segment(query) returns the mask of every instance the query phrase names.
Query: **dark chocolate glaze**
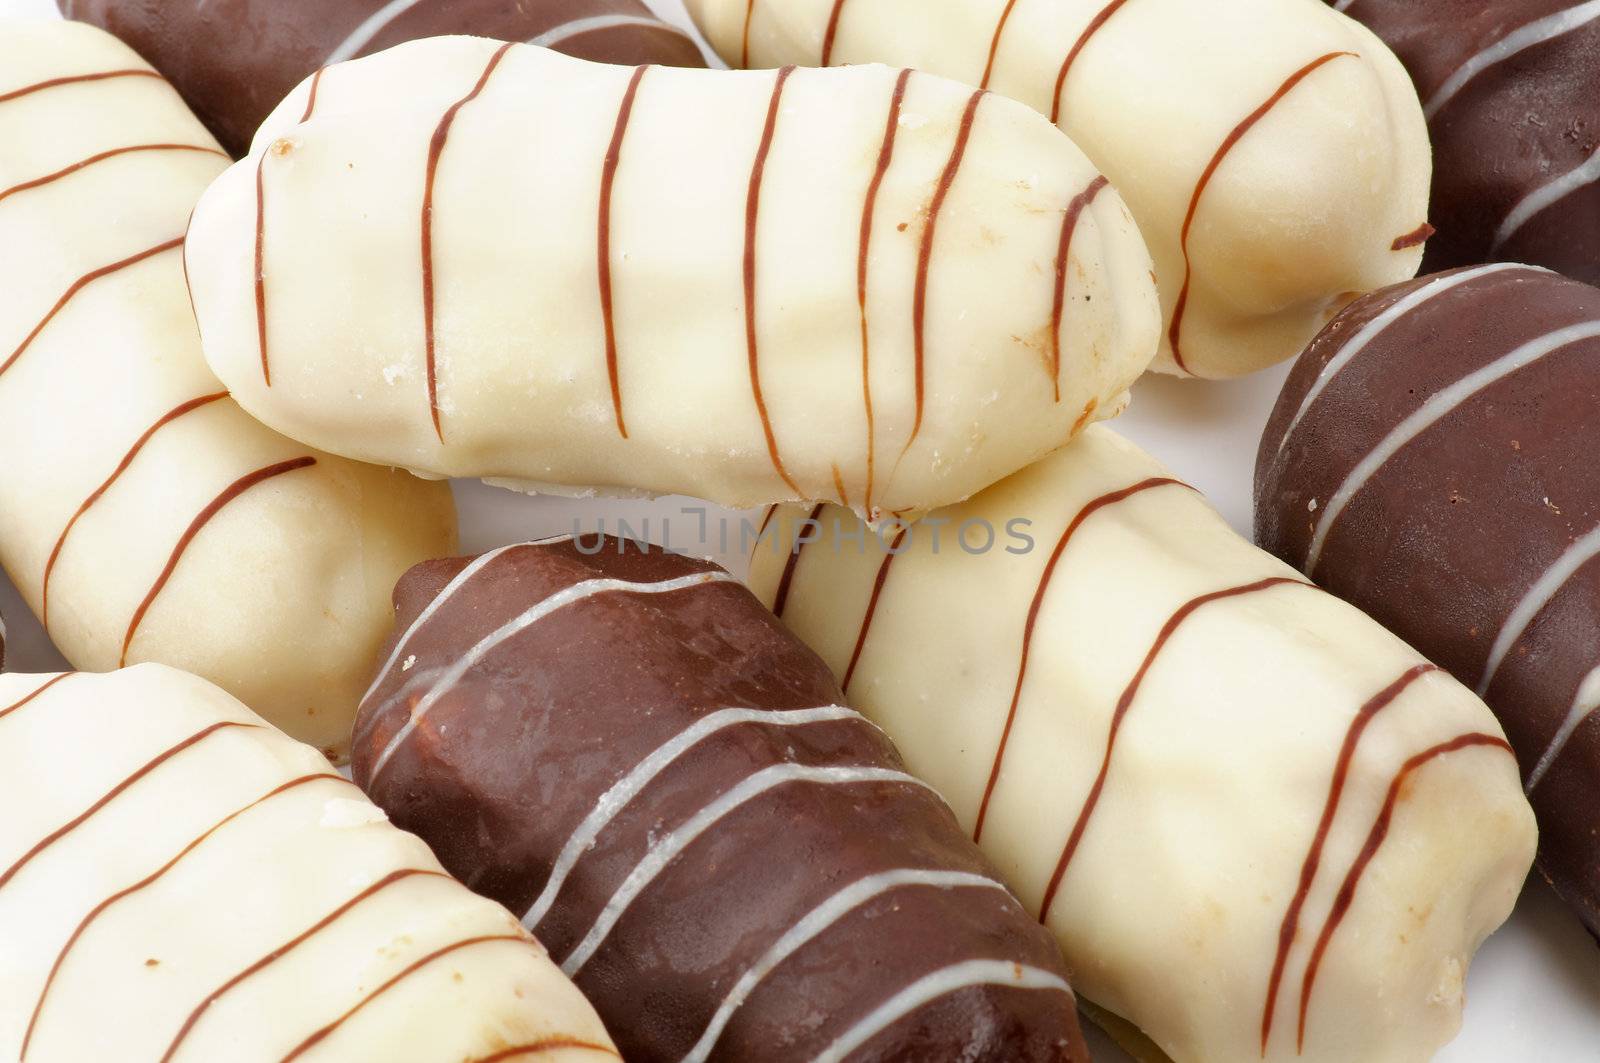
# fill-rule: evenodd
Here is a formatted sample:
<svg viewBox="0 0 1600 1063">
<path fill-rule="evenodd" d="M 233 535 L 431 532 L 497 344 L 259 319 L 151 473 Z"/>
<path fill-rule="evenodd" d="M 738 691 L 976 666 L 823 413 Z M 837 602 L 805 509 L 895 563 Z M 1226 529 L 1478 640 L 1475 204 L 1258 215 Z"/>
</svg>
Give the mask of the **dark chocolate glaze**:
<svg viewBox="0 0 1600 1063">
<path fill-rule="evenodd" d="M 1421 278 L 1365 296 L 1346 309 L 1315 339 L 1292 371 L 1263 437 L 1255 474 L 1257 542 L 1369 613 L 1487 698 L 1515 748 L 1541 827 L 1540 868 L 1593 931 L 1600 928 L 1600 717 L 1588 711 L 1600 696 L 1600 478 L 1594 441 L 1600 426 L 1600 290 L 1541 270 L 1517 266 L 1490 266 Z"/>
<path fill-rule="evenodd" d="M 1055 942 L 1004 888 L 938 796 L 907 774 L 885 735 L 847 708 L 829 670 L 742 587 L 710 564 L 607 538 L 512 547 L 480 558 L 431 562 L 414 568 L 396 588 L 400 630 L 357 722 L 354 777 L 400 826 L 419 833 L 462 880 L 521 914 L 594 1003 L 628 1060 L 810 1059 L 832 1047 L 848 1060 L 1061 1060 L 1086 1058 Z"/>
<path fill-rule="evenodd" d="M 1500 0 L 1344 0 L 1333 5 L 1367 25 L 1395 51 L 1411 74 L 1427 110 L 1434 155 L 1431 219 L 1439 231 L 1427 243 L 1424 272 L 1501 259 L 1544 265 L 1590 283 L 1600 283 L 1600 60 L 1600 12 L 1580 0 Z M 1521 203 L 1527 206 L 1508 222 Z"/>
<path fill-rule="evenodd" d="M 463 33 L 525 43 L 552 33 L 551 48 L 581 58 L 606 63 L 704 66 L 703 59 L 692 38 L 654 17 L 640 0 L 463 0 L 407 4 L 402 0 L 140 0 L 57 0 L 65 16 L 101 26 L 121 38 L 164 73 L 230 153 L 244 155 L 260 122 L 299 82 L 332 60 L 369 54 L 416 38 Z M 341 55 L 340 48 L 358 42 L 351 55 Z M 354 36 L 365 23 L 371 32 Z M 618 18 L 592 23 L 579 20 Z"/>
</svg>

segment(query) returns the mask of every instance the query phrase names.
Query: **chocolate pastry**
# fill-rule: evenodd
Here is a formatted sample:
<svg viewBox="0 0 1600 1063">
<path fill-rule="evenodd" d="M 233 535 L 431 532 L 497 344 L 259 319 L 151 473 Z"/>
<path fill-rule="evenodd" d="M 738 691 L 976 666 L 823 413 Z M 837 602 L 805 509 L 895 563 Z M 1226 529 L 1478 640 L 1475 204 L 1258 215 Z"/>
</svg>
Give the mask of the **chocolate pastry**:
<svg viewBox="0 0 1600 1063">
<path fill-rule="evenodd" d="M 936 786 L 1028 907 L 1055 933 L 1084 998 L 1132 1023 L 1173 1060 L 1405 1063 L 1427 1058 L 1459 1029 L 1465 973 L 1478 943 L 1509 915 L 1534 852 L 1535 826 L 1499 725 L 1480 699 L 1374 622 L 1234 534 L 1200 496 L 1131 444 L 1097 425 L 1072 445 L 962 504 L 874 533 L 841 508 L 777 510 L 754 557 L 751 585 L 831 667 L 853 702 L 896 741 L 911 769 Z"/>
<path fill-rule="evenodd" d="M 1256 473 L 1257 541 L 1379 620 L 1479 692 L 1498 713 L 1517 755 L 1541 827 L 1540 868 L 1593 932 L 1600 933 L 1600 633 L 1600 476 L 1594 460 L 1600 425 L 1600 289 L 1532 267 L 1496 264 L 1429 276 L 1370 295 L 1350 307 L 1312 343 L 1288 379 L 1262 440 Z"/>
<path fill-rule="evenodd" d="M 101 671 L 152 659 L 198 673 L 242 698 L 290 733 L 338 757 L 391 615 L 384 586 L 417 561 L 454 549 L 455 517 L 447 486 L 319 453 L 267 430 L 241 410 L 206 367 L 186 290 L 182 251 L 187 221 L 202 191 L 228 164 L 225 156 L 164 80 L 117 39 L 82 23 L 16 19 L 0 23 L 0 333 L 0 451 L 10 456 L 0 475 L 0 560 L 65 656 L 79 667 Z"/>
<path fill-rule="evenodd" d="M 1280 0 L 1025 0 L 687 0 L 687 7 L 720 55 L 736 67 L 881 63 L 911 66 L 1005 94 L 1038 110 L 1071 136 L 1125 199 L 1154 255 L 1165 318 L 1158 371 L 1206 377 L 1236 376 L 1291 358 L 1351 295 L 1413 276 L 1429 231 L 1426 216 L 1430 165 L 1426 124 L 1405 70 L 1373 34 L 1315 4 Z"/>
<path fill-rule="evenodd" d="M 388 824 L 380 810 L 330 768 L 320 752 L 291 740 L 205 680 L 159 665 L 142 665 L 113 673 L 0 676 L 0 777 L 6 812 L 0 819 L 0 936 L 6 951 L 0 974 L 0 1054 L 19 1063 L 222 1063 L 279 1063 L 370 1060 L 386 1063 L 488 1063 L 513 1059 L 589 1063 L 618 1057 L 593 1009 L 510 913 L 452 881 L 423 843 Z"/>
<path fill-rule="evenodd" d="M 1333 5 L 1370 27 L 1393 49 L 1410 72 L 1423 101 L 1435 152 L 1431 216 L 1439 232 L 1428 241 L 1424 272 L 1498 260 L 1542 264 L 1592 284 L 1600 282 L 1600 3 L 1589 0 L 1337 0 Z"/>
<path fill-rule="evenodd" d="M 534 48 L 456 37 L 415 43 L 327 72 L 296 91 L 264 126 L 257 153 L 220 178 L 196 210 L 189 248 L 195 300 L 210 363 L 246 409 L 289 436 L 354 458 L 544 490 L 685 493 L 740 507 L 782 499 L 839 499 L 870 513 L 919 508 L 963 497 L 1064 443 L 1092 419 L 1116 413 L 1155 349 L 1159 315 L 1147 252 L 1123 203 L 1065 137 L 1025 107 L 933 76 L 878 67 L 750 73 L 594 66 Z"/>
<path fill-rule="evenodd" d="M 98 25 L 121 38 L 163 72 L 232 155 L 245 154 L 260 123 L 291 89 L 317 69 L 419 38 L 459 33 L 529 42 L 584 59 L 605 63 L 704 66 L 699 48 L 687 34 L 654 16 L 640 0 L 452 0 L 448 3 L 393 0 L 57 0 L 64 16 Z"/>
<path fill-rule="evenodd" d="M 1057 947 L 1001 884 L 934 790 L 906 773 L 889 739 L 847 706 L 827 669 L 724 571 L 707 563 L 605 537 L 510 546 L 473 559 L 430 562 L 411 570 L 396 590 L 400 629 L 358 720 L 354 777 L 400 826 L 419 832 L 453 873 L 522 917 L 595 1004 L 629 1060 L 1084 1060 L 1086 1056 Z"/>
</svg>

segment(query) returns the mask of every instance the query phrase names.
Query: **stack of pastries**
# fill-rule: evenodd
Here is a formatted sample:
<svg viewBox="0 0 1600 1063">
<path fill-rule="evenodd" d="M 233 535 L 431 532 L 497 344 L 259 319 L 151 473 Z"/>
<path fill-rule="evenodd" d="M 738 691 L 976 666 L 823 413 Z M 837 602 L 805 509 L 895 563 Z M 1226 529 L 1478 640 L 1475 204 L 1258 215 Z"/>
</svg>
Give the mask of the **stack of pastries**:
<svg viewBox="0 0 1600 1063">
<path fill-rule="evenodd" d="M 60 2 L 64 20 L 0 20 L 0 562 L 74 671 L 0 677 L 0 1057 L 35 1063 L 655 1061 L 1088 1061 L 1080 1011 L 1143 1062 L 1426 1060 L 1458 1032 L 1473 953 L 1510 914 L 1532 864 L 1600 935 L 1600 486 L 1589 459 L 1600 418 L 1600 297 L 1594 265 L 1599 5 L 1352 0 L 689 0 L 686 7 L 726 70 L 637 0 Z M 1218 379 L 1295 359 L 1256 464 L 1256 546 L 1232 531 L 1197 491 L 1110 428 L 1147 371 Z M 742 509 L 747 578 L 661 545 L 581 533 L 458 555 L 451 477 L 547 495 L 688 495 Z"/>
</svg>

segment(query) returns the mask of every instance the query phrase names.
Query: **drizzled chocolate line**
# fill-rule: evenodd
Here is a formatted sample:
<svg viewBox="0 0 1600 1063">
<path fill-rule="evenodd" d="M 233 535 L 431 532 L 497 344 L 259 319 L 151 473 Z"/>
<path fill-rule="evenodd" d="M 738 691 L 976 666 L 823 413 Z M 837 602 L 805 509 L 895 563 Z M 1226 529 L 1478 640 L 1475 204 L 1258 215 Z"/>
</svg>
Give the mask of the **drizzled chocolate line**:
<svg viewBox="0 0 1600 1063">
<path fill-rule="evenodd" d="M 1062 361 L 1061 333 L 1065 309 L 1068 264 L 1072 240 L 1083 212 L 1109 183 L 1108 178 L 1098 174 L 1086 188 L 1070 201 L 1064 213 L 1055 267 L 1056 283 L 1053 302 L 1051 328 L 1052 359 L 1051 368 L 1054 402 L 1060 403 L 1060 369 Z"/>
<path fill-rule="evenodd" d="M 419 970 L 447 956 L 465 949 L 489 943 L 507 942 L 538 950 L 538 944 L 524 934 L 509 933 L 498 935 L 486 935 L 460 940 L 439 948 L 416 960 L 365 995 L 360 1000 L 331 1022 L 315 1031 L 282 1058 L 279 1063 L 291 1063 L 323 1041 L 345 1023 L 394 986 Z M 609 1050 L 583 1042 L 556 1039 L 548 1044 L 558 1044 L 562 1047 L 592 1047 L 603 1052 Z M 514 1054 L 527 1051 L 527 1045 L 517 1049 L 506 1049 Z M 506 1058 L 502 1053 L 487 1058 Z"/>
<path fill-rule="evenodd" d="M 444 442 L 437 392 L 434 277 L 433 262 L 433 197 L 438 166 L 452 126 L 460 111 L 480 95 L 503 58 L 515 43 L 505 43 L 493 53 L 480 77 L 472 89 L 448 108 L 432 134 L 426 165 L 424 192 L 421 216 L 421 265 L 424 320 L 427 389 L 432 423 L 440 443 Z"/>
<path fill-rule="evenodd" d="M 986 64 L 979 87 L 985 89 L 989 86 L 995 64 L 999 46 L 1008 22 L 1017 0 L 1007 0 L 1006 4 L 999 17 L 990 44 Z"/>
<path fill-rule="evenodd" d="M 621 398 L 613 304 L 610 239 L 612 192 L 621 151 L 639 86 L 649 66 L 641 65 L 635 68 L 620 103 L 614 129 L 602 167 L 598 215 L 597 258 L 599 293 L 605 336 L 605 355 L 616 424 L 622 438 L 628 438 Z"/>
<path fill-rule="evenodd" d="M 0 366 L 0 376 L 10 369 L 25 352 L 44 329 L 79 292 L 95 281 L 150 258 L 182 246 L 185 239 L 181 236 L 94 270 L 82 276 L 71 285 Z"/>
<path fill-rule="evenodd" d="M 0 719 L 17 711 L 32 702 L 49 689 L 61 681 L 77 674 L 73 672 L 66 672 L 53 677 L 19 700 L 0 710 Z"/>
<path fill-rule="evenodd" d="M 840 506 L 848 507 L 849 503 L 847 491 L 843 482 L 842 475 L 837 463 L 831 463 L 832 479 Z"/>
<path fill-rule="evenodd" d="M 790 551 L 775 594 L 772 612 L 777 616 L 782 616 L 790 591 L 794 575 L 802 550 L 811 540 L 807 538 L 799 538 Z M 817 503 L 810 512 L 807 521 L 815 522 L 824 507 L 824 503 Z M 802 524 L 802 532 L 810 525 Z"/>
<path fill-rule="evenodd" d="M 416 868 L 404 868 L 390 873 L 358 892 L 312 926 L 230 978 L 203 999 L 182 1023 L 173 1040 L 160 1058 L 160 1063 L 170 1063 L 179 1048 L 212 1005 L 218 1000 L 240 984 L 285 956 L 353 909 L 396 883 L 415 877 L 430 877 L 448 880 L 448 876 L 439 871 Z"/>
<path fill-rule="evenodd" d="M 110 71 L 54 78 L 0 94 L 0 104 L 32 94 L 60 86 L 128 77 L 148 77 L 160 80 L 162 75 L 151 69 L 121 69 Z"/>
<path fill-rule="evenodd" d="M 0 889 L 4 888 L 20 871 L 47 849 L 88 820 L 143 778 L 173 757 L 226 728 L 265 729 L 263 725 L 234 721 L 222 721 L 208 726 L 158 754 L 116 785 L 82 812 L 43 838 L 0 875 Z"/>
<path fill-rule="evenodd" d="M 1152 477 L 1122 489 L 1102 495 L 1088 502 L 1071 520 L 1059 538 L 1043 570 L 1026 616 L 1016 681 L 1004 725 L 976 817 L 973 838 L 976 843 L 981 837 L 988 809 L 1002 769 L 1026 677 L 1034 631 L 1042 604 L 1065 548 L 1088 518 L 1101 510 L 1117 504 L 1148 490 L 1164 486 L 1190 487 L 1180 481 L 1166 477 Z"/>
<path fill-rule="evenodd" d="M 923 418 L 924 396 L 924 361 L 927 291 L 937 225 L 942 208 L 959 171 L 967 148 L 979 105 L 987 92 L 980 88 L 971 95 L 966 106 L 952 150 L 931 202 L 919 252 L 913 307 L 915 410 L 913 427 L 902 454 L 908 451 L 918 435 Z"/>
<path fill-rule="evenodd" d="M 1320 67 L 1340 57 L 1360 58 L 1356 52 L 1338 51 L 1319 56 L 1292 73 L 1271 96 L 1233 128 L 1218 147 L 1199 178 L 1192 193 L 1180 234 L 1180 249 L 1184 265 L 1184 276 L 1174 308 L 1168 335 L 1177 369 L 1188 372 L 1180 347 L 1181 329 L 1192 280 L 1192 267 L 1188 247 L 1188 240 L 1202 195 L 1217 170 L 1226 157 L 1248 132 L 1304 79 Z"/>
<path fill-rule="evenodd" d="M 1067 54 L 1059 70 L 1055 85 L 1050 116 L 1052 123 L 1060 124 L 1064 89 L 1070 70 L 1088 42 L 1128 0 L 1111 0 L 1089 22 Z"/>
<path fill-rule="evenodd" d="M 307 122 L 313 115 L 316 106 L 321 79 L 326 71 L 326 67 L 321 67 L 312 75 L 308 91 L 307 106 L 300 119 L 301 124 Z"/>
<path fill-rule="evenodd" d="M 819 64 L 820 68 L 830 66 L 831 60 L 841 16 L 846 0 L 835 0 L 833 5 L 824 35 Z M 748 28 L 745 35 L 748 40 Z"/>
<path fill-rule="evenodd" d="M 1336 761 L 1322 815 L 1303 863 L 1296 889 L 1284 915 L 1263 1009 L 1261 1032 L 1261 1054 L 1265 1057 L 1270 1038 L 1281 981 L 1289 953 L 1298 934 L 1300 916 L 1319 869 L 1326 840 L 1337 813 L 1348 778 L 1349 769 L 1359 743 L 1367 727 L 1376 716 L 1395 701 L 1414 681 L 1431 672 L 1441 671 L 1435 664 L 1423 663 L 1407 669 L 1402 675 L 1365 703 L 1351 721 Z"/>
<path fill-rule="evenodd" d="M 1584 163 L 1530 192 L 1517 202 L 1506 215 L 1497 230 L 1490 250 L 1490 256 L 1498 255 L 1501 249 L 1522 227 L 1539 214 L 1582 189 L 1600 180 L 1600 147 Z"/>
<path fill-rule="evenodd" d="M 22 192 L 44 186 L 110 159 L 135 153 L 154 152 L 190 152 L 213 155 L 226 159 L 228 155 L 219 149 L 206 146 L 176 143 L 152 143 L 127 146 L 100 152 L 48 174 L 13 186 L 0 192 L 0 201 Z"/>
<path fill-rule="evenodd" d="M 265 214 L 264 167 L 271 150 L 270 146 L 262 152 L 257 162 L 254 185 L 256 217 L 253 251 L 254 294 L 259 356 L 265 386 L 271 388 L 271 377 L 267 330 L 265 274 Z"/>
<path fill-rule="evenodd" d="M 1399 251 L 1425 244 L 1437 231 L 1431 224 L 1424 222 L 1417 229 L 1396 238 L 1391 245 L 1391 251 Z"/>
<path fill-rule="evenodd" d="M 191 412 L 228 397 L 228 392 L 224 391 L 198 397 L 181 404 L 161 416 L 136 440 L 107 479 L 89 495 L 73 514 L 58 537 L 44 567 L 41 583 L 41 624 L 49 633 L 49 590 L 52 574 L 69 535 L 86 512 L 110 489 L 127 470 L 142 450 L 161 429 Z"/>
<path fill-rule="evenodd" d="M 760 383 L 755 297 L 756 289 L 756 242 L 760 200 L 766 162 L 774 139 L 782 94 L 795 66 L 782 67 L 776 75 L 762 135 L 752 167 L 747 196 L 743 264 L 744 312 L 749 371 L 753 395 L 771 461 L 780 478 L 797 495 L 804 495 L 783 465 Z"/>
<path fill-rule="evenodd" d="M 750 29 L 757 0 L 748 0 L 742 35 L 741 58 L 740 67 L 749 68 L 750 52 Z"/>
<path fill-rule="evenodd" d="M 538 1054 L 553 1050 L 571 1048 L 594 1051 L 613 1056 L 619 1056 L 615 1050 L 607 1046 L 565 1037 L 557 1037 L 506 1048 L 487 1056 L 468 1061 L 468 1063 L 496 1063 L 522 1056 Z"/>
<path fill-rule="evenodd" d="M 1332 936 L 1349 910 L 1362 875 L 1386 837 L 1402 786 L 1410 775 L 1434 758 L 1464 749 L 1479 746 L 1498 748 L 1514 756 L 1510 746 L 1500 737 L 1475 731 L 1434 746 L 1408 759 L 1393 778 L 1380 811 L 1364 844 L 1336 895 L 1325 923 L 1313 949 L 1303 978 L 1298 1020 L 1298 1047 L 1303 1049 L 1309 1003 L 1320 964 Z"/>
<path fill-rule="evenodd" d="M 185 858 L 224 827 L 248 812 L 282 794 L 318 780 L 330 780 L 346 785 L 353 785 L 336 773 L 324 772 L 300 776 L 279 786 L 260 797 L 228 814 L 182 848 L 160 868 L 136 883 L 114 893 L 98 904 L 80 921 L 58 953 L 49 971 L 32 1010 L 20 1047 L 19 1062 L 25 1059 L 49 993 L 69 954 L 81 938 L 104 912 L 124 899 L 147 888 L 162 878 Z"/>
<path fill-rule="evenodd" d="M 887 549 L 887 553 L 878 569 L 850 660 L 841 680 L 841 689 L 847 690 L 861 655 L 892 563 L 898 555 L 898 550 L 909 529 L 910 525 L 902 525 Z"/>
<path fill-rule="evenodd" d="M 1292 577 L 1270 577 L 1252 583 L 1203 594 L 1185 603 L 1164 624 L 1135 674 L 1119 698 L 1110 722 L 1101 766 L 1080 811 L 1043 896 L 1039 918 L 1042 923 L 1046 921 L 1067 869 L 1080 843 L 1105 785 L 1120 728 L 1148 672 L 1161 651 L 1184 621 L 1205 606 L 1214 602 L 1259 592 L 1282 585 L 1316 589 L 1314 585 Z"/>
<path fill-rule="evenodd" d="M 125 667 L 132 641 L 147 612 L 166 585 L 191 542 L 213 517 L 232 501 L 256 485 L 280 475 L 315 465 L 317 460 L 310 455 L 274 464 L 245 475 L 230 485 L 198 514 L 180 537 L 167 562 L 146 596 L 135 611 L 125 634 L 119 659 L 119 667 Z"/>
<path fill-rule="evenodd" d="M 861 339 L 862 383 L 867 431 L 867 466 L 864 508 L 870 516 L 875 483 L 875 424 L 870 379 L 870 349 L 867 299 L 870 245 L 879 191 L 892 162 L 903 103 L 912 71 L 904 68 L 897 77 L 889 105 L 884 136 L 864 201 L 860 230 L 858 258 L 858 301 Z M 835 20 L 844 0 L 840 0 L 833 13 Z"/>
<path fill-rule="evenodd" d="M 1513 30 L 1469 58 L 1424 102 L 1424 113 L 1430 123 L 1449 102 L 1483 71 L 1527 49 L 1543 44 L 1572 32 L 1600 17 L 1600 0 L 1589 0 L 1527 23 Z"/>
</svg>

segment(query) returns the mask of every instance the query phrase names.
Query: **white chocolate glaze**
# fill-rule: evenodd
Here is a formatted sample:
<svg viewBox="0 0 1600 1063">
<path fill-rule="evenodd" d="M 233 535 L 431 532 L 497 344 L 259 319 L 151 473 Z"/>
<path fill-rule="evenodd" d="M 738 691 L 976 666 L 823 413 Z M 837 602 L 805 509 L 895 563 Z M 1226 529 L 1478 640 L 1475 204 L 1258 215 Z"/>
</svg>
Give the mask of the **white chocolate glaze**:
<svg viewBox="0 0 1600 1063">
<path fill-rule="evenodd" d="M 334 452 L 433 473 L 526 483 L 686 493 L 733 505 L 825 497 L 870 513 L 923 508 L 962 498 L 1064 443 L 1088 421 L 1116 413 L 1156 348 L 1160 314 L 1147 253 L 1126 208 L 1069 140 L 1024 106 L 929 75 L 872 67 L 755 73 L 599 66 L 529 47 L 461 37 L 419 41 L 327 70 L 291 95 L 260 130 L 253 153 L 214 184 L 195 214 L 188 254 L 207 358 L 244 407 L 282 432 Z"/>
<path fill-rule="evenodd" d="M 1235 376 L 1292 357 L 1351 295 L 1409 278 L 1420 263 L 1419 228 L 1426 220 L 1432 153 L 1414 87 L 1394 55 L 1366 29 L 1312 0 L 721 0 L 686 0 L 688 8 L 715 49 L 733 66 L 891 62 L 957 78 L 1025 102 L 1051 118 L 1076 141 L 1127 202 L 1155 258 L 1165 316 L 1164 340 L 1155 368 L 1209 377 Z"/>
<path fill-rule="evenodd" d="M 449 879 L 422 841 L 395 828 L 315 750 L 290 740 L 215 686 L 164 666 L 144 665 L 105 675 L 0 677 L 0 773 L 8 794 L 0 838 L 0 1055 L 26 1063 L 116 1060 L 128 1063 L 375 1061 L 409 1063 L 525 1058 L 583 1063 L 617 1056 L 595 1012 L 509 912 Z"/>
<path fill-rule="evenodd" d="M 1080 994 L 1134 1023 L 1177 1063 L 1233 1063 L 1248 1059 L 1399 1063 L 1425 1058 L 1457 1031 L 1466 969 L 1480 941 L 1508 915 L 1534 853 L 1534 823 L 1500 727 L 1480 700 L 1376 624 L 1234 534 L 1200 496 L 1107 428 L 1091 427 L 1078 442 L 963 504 L 935 512 L 900 539 L 896 555 L 846 511 L 824 506 L 798 555 L 758 545 L 751 584 L 843 679 L 850 701 L 889 732 L 912 769 L 939 789 L 1021 898 L 1059 938 Z M 969 554 L 954 538 L 968 520 L 1003 529 L 1014 519 L 1033 547 L 1003 536 L 991 551 Z M 780 508 L 772 521 L 777 544 L 794 542 L 805 512 Z M 942 546 L 934 552 L 930 521 L 944 520 Z"/>
<path fill-rule="evenodd" d="M 0 560 L 69 661 L 92 671 L 152 659 L 204 674 L 296 736 L 338 754 L 390 620 L 389 591 L 406 567 L 453 547 L 454 515 L 447 488 L 317 452 L 269 431 L 240 410 L 204 364 L 186 290 L 180 249 L 190 211 L 228 161 L 171 89 L 125 46 L 101 31 L 79 23 L 16 21 L 0 29 L 0 248 L 0 448 L 9 456 L 0 480 Z"/>
</svg>

